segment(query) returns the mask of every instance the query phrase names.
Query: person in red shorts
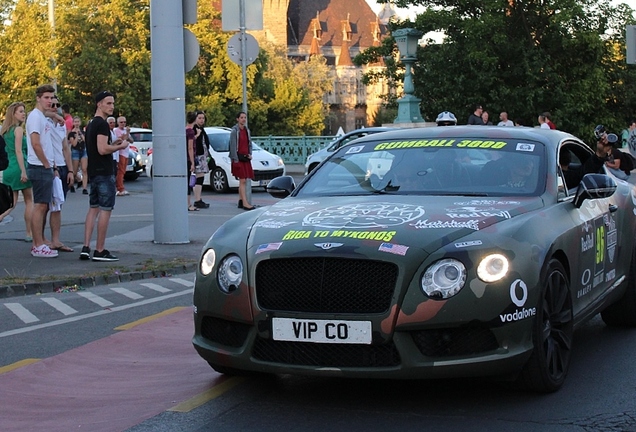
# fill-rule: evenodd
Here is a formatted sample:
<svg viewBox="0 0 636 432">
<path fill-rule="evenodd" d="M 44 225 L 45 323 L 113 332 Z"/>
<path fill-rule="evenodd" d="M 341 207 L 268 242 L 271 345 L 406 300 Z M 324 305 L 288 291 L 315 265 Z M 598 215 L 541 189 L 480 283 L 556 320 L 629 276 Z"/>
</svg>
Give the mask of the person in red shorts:
<svg viewBox="0 0 636 432">
<path fill-rule="evenodd" d="M 252 151 L 251 134 L 246 124 L 247 120 L 247 116 L 245 112 L 239 112 L 236 117 L 237 123 L 231 130 L 229 144 L 229 155 L 232 162 L 232 175 L 239 179 L 239 198 L 238 207 L 247 211 L 256 208 L 248 202 L 246 192 L 246 179 L 252 179 L 254 175 L 251 163 L 252 155 Z"/>
</svg>

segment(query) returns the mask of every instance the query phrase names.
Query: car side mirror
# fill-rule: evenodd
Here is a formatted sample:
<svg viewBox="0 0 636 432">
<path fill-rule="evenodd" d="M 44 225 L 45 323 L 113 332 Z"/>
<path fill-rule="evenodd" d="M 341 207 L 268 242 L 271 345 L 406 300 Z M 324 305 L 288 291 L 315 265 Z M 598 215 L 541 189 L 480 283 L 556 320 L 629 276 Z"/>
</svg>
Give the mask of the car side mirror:
<svg viewBox="0 0 636 432">
<path fill-rule="evenodd" d="M 295 190 L 296 186 L 293 177 L 289 176 L 280 176 L 270 181 L 266 187 L 266 190 L 272 197 L 281 199 L 285 198 L 291 194 Z"/>
<path fill-rule="evenodd" d="M 617 184 L 610 176 L 603 174 L 587 174 L 582 179 L 577 189 L 573 203 L 576 208 L 580 208 L 585 200 L 594 199 L 607 198 L 614 194 L 617 188 Z"/>
</svg>

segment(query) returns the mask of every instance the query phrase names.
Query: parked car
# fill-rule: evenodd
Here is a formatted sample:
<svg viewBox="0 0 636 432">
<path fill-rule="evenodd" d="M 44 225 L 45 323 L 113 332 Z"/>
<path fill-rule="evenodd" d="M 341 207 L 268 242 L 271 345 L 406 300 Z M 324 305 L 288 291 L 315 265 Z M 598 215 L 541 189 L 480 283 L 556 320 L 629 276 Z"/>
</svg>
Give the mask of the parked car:
<svg viewBox="0 0 636 432">
<path fill-rule="evenodd" d="M 334 141 L 324 148 L 308 156 L 305 165 L 305 174 L 310 173 L 320 163 L 337 150 L 344 145 L 355 139 L 371 134 L 388 131 L 392 129 L 388 127 L 371 127 L 367 128 L 363 128 L 355 130 L 334 139 Z"/>
<path fill-rule="evenodd" d="M 151 129 L 131 127 L 130 132 L 131 136 L 134 141 L 131 145 L 132 149 L 140 154 L 141 158 L 141 163 L 145 168 L 148 164 L 148 160 L 152 152 L 152 142 L 153 138 Z"/>
<path fill-rule="evenodd" d="M 223 127 L 206 127 L 205 130 L 209 138 L 211 147 L 210 152 L 211 159 L 209 163 L 210 173 L 205 175 L 204 184 L 209 185 L 217 192 L 222 193 L 238 188 L 239 182 L 231 173 L 231 161 L 229 157 L 229 138 L 231 129 Z M 254 172 L 254 178 L 252 181 L 252 187 L 265 187 L 273 179 L 285 174 L 285 165 L 282 158 L 263 149 L 253 142 L 252 144 L 253 151 L 251 164 Z"/>
<path fill-rule="evenodd" d="M 233 374 L 249 371 L 283 374 L 369 378 L 424 378 L 498 376 L 517 381 L 523 388 L 543 392 L 557 391 L 565 381 L 575 347 L 574 330 L 599 312 L 606 325 L 636 327 L 636 187 L 612 176 L 585 142 L 562 131 L 521 128 L 459 126 L 399 130 L 366 136 L 343 146 L 296 186 L 292 177 L 283 176 L 271 181 L 267 189 L 272 196 L 284 199 L 271 206 L 237 215 L 219 228 L 204 246 L 195 277 L 193 343 L 200 356 L 219 372 Z M 559 167 L 560 150 L 572 159 L 566 172 Z"/>
<path fill-rule="evenodd" d="M 129 181 L 136 180 L 140 174 L 144 172 L 145 168 L 142 164 L 142 159 L 140 154 L 129 147 L 128 150 L 128 160 L 126 168 L 126 172 L 124 175 L 124 179 Z"/>
</svg>

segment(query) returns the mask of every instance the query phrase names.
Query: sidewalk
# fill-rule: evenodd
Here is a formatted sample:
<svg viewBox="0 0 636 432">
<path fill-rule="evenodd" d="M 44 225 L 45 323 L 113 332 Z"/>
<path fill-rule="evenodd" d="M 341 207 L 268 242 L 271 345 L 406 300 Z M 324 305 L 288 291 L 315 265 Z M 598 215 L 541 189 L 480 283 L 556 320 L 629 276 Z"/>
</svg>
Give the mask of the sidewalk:
<svg viewBox="0 0 636 432">
<path fill-rule="evenodd" d="M 236 205 L 238 193 L 218 194 L 204 190 L 204 198 L 211 204 L 210 208 L 188 214 L 189 234 L 190 243 L 184 244 L 154 244 L 153 206 L 151 193 L 135 194 L 118 200 L 110 222 L 106 247 L 119 257 L 120 261 L 108 263 L 78 260 L 83 240 L 84 219 L 87 207 L 85 195 L 69 193 L 62 214 L 62 239 L 75 251 L 71 253 L 60 252 L 58 258 L 33 258 L 30 254 L 31 244 L 24 241 L 23 202 L 12 213 L 13 221 L 0 227 L 0 298 L 78 288 L 86 289 L 94 286 L 194 272 L 202 249 L 213 232 L 225 221 L 242 212 Z M 278 201 L 265 192 L 253 192 L 253 201 L 259 205 L 269 205 Z M 286 170 L 297 179 L 303 177 L 304 165 L 288 165 Z M 94 247 L 95 233 L 90 247 Z"/>
</svg>

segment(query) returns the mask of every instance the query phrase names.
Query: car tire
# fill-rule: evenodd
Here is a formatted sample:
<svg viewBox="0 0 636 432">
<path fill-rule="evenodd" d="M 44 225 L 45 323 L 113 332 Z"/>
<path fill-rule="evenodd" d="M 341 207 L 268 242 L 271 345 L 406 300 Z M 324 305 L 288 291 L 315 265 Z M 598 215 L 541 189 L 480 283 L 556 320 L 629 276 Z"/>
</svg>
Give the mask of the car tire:
<svg viewBox="0 0 636 432">
<path fill-rule="evenodd" d="M 524 388 L 543 393 L 549 393 L 558 390 L 562 385 L 568 373 L 572 349 L 573 335 L 573 309 L 569 282 L 566 271 L 558 260 L 552 258 L 548 263 L 543 278 L 541 295 L 538 303 L 532 331 L 533 351 L 519 378 L 519 384 Z"/>
<path fill-rule="evenodd" d="M 220 167 L 216 167 L 210 174 L 210 185 L 215 192 L 220 193 L 224 193 L 228 192 L 229 188 L 228 179 L 226 174 L 224 170 Z"/>
<path fill-rule="evenodd" d="M 621 299 L 610 305 L 606 309 L 601 312 L 601 317 L 605 324 L 609 326 L 624 327 L 636 327 L 636 247 L 632 253 L 631 263 L 629 275 L 627 279 L 627 287 L 625 292 Z"/>
<path fill-rule="evenodd" d="M 124 180 L 130 181 L 134 181 L 138 179 L 139 175 L 139 173 L 135 172 L 132 172 L 124 174 Z"/>
</svg>

